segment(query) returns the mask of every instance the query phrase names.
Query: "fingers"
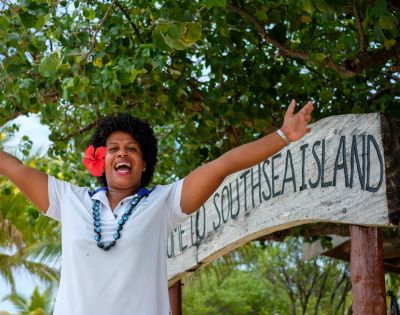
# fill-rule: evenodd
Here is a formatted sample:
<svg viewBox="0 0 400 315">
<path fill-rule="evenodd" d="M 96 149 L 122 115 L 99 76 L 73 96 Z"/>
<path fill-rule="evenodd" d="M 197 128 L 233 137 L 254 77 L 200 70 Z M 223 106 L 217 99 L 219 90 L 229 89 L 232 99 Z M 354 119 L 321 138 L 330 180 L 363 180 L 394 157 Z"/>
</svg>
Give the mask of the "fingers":
<svg viewBox="0 0 400 315">
<path fill-rule="evenodd" d="M 298 113 L 299 115 L 306 124 L 310 123 L 312 117 L 311 116 L 312 110 L 313 112 L 314 106 L 313 104 L 310 100 Z"/>
<path fill-rule="evenodd" d="M 295 107 L 296 105 L 296 101 L 293 99 L 290 104 L 285 114 L 285 118 L 288 117 L 289 117 L 293 116 Z"/>
<path fill-rule="evenodd" d="M 311 114 L 314 109 L 314 105 L 312 101 L 309 101 L 306 106 L 307 110 L 309 114 L 310 116 Z"/>
<path fill-rule="evenodd" d="M 310 101 L 299 111 L 307 115 L 311 115 L 312 112 L 314 108 L 314 105 L 312 101 Z"/>
</svg>

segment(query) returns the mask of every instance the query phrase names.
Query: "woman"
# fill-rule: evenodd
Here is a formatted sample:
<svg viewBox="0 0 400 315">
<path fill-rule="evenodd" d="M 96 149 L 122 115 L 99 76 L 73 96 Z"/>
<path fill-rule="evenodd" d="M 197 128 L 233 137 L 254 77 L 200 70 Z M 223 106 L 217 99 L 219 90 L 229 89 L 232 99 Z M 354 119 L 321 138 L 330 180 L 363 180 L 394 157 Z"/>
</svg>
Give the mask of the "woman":
<svg viewBox="0 0 400 315">
<path fill-rule="evenodd" d="M 55 315 L 71 314 L 78 315 L 96 314 L 141 315 L 165 315 L 169 313 L 166 260 L 166 245 L 167 233 L 200 207 L 211 195 L 228 175 L 254 165 L 271 156 L 288 144 L 301 138 L 311 130 L 307 127 L 314 105 L 310 102 L 294 115 L 295 101 L 292 101 L 285 115 L 284 122 L 281 129 L 262 138 L 229 151 L 217 159 L 198 168 L 181 180 L 169 185 L 160 185 L 149 191 L 143 188 L 150 182 L 157 159 L 157 142 L 150 127 L 145 123 L 127 114 L 107 117 L 100 122 L 85 153 L 84 165 L 105 186 L 93 192 L 56 179 L 32 168 L 23 165 L 19 160 L 5 152 L 0 152 L 0 173 L 10 179 L 44 214 L 61 222 L 62 228 L 62 261 L 60 285 L 54 311 Z"/>
</svg>

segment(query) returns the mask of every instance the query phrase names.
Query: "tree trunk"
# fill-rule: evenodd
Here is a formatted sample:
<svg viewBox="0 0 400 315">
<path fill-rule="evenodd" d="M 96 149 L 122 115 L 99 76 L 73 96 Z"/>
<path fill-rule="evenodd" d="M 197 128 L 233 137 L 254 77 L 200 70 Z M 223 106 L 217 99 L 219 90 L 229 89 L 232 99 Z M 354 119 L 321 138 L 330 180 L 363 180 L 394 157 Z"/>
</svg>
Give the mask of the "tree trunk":
<svg viewBox="0 0 400 315">
<path fill-rule="evenodd" d="M 170 304 L 172 315 L 182 315 L 182 297 L 181 282 L 179 279 L 179 281 L 169 288 L 169 294 Z"/>
<path fill-rule="evenodd" d="M 367 314 L 382 315 L 386 315 L 386 297 L 384 275 L 382 241 L 382 236 L 381 229 L 377 227 L 366 227 L 350 225 L 351 245 L 351 258 L 350 258 L 352 285 L 353 307 L 353 313 L 356 315 L 363 315 Z"/>
</svg>

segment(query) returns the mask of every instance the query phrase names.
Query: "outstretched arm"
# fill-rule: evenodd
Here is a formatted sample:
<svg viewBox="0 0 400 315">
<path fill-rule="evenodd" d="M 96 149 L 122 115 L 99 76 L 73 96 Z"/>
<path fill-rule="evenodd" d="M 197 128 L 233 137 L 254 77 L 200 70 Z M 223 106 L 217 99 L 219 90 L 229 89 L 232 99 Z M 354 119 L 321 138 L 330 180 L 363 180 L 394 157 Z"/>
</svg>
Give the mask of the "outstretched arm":
<svg viewBox="0 0 400 315">
<path fill-rule="evenodd" d="M 44 173 L 35 169 L 26 166 L 14 156 L 0 150 L 0 174 L 6 177 L 16 185 L 26 197 L 32 201 L 42 212 L 46 212 L 49 206 L 48 195 L 48 176 Z"/>
<path fill-rule="evenodd" d="M 227 152 L 218 158 L 196 169 L 185 177 L 183 185 L 181 199 L 180 203 L 183 210 L 186 214 L 190 214 L 200 208 L 228 175 L 257 164 L 281 150 L 287 144 L 275 131 L 255 141 L 237 147 Z M 306 126 L 310 120 L 312 111 L 314 107 L 312 102 L 308 102 L 297 114 L 294 114 L 296 103 L 293 99 L 285 115 L 282 131 L 289 141 L 297 141 L 311 130 Z"/>
</svg>

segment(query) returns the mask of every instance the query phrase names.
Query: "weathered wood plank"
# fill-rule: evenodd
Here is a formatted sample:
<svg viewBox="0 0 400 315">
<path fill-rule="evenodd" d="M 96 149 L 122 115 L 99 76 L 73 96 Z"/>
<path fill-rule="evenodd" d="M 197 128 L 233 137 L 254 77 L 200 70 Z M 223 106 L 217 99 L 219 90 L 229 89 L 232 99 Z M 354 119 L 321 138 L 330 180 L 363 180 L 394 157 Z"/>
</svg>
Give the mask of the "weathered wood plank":
<svg viewBox="0 0 400 315">
<path fill-rule="evenodd" d="M 300 141 L 292 144 L 270 158 L 252 168 L 230 175 L 198 212 L 192 215 L 190 219 L 176 229 L 168 238 L 168 274 L 171 284 L 182 277 L 185 272 L 194 270 L 202 264 L 206 264 L 226 253 L 251 240 L 276 231 L 303 224 L 317 222 L 328 222 L 376 226 L 390 226 L 399 222 L 396 216 L 391 216 L 389 212 L 398 213 L 399 206 L 397 197 L 392 193 L 392 200 L 388 202 L 386 169 L 396 170 L 397 158 L 391 156 L 393 152 L 384 149 L 383 141 L 391 134 L 389 122 L 380 114 L 364 114 L 362 115 L 344 115 L 325 118 L 311 125 L 313 131 Z M 392 191 L 398 191 L 400 178 L 391 176 L 389 182 Z M 398 140 L 391 135 L 391 145 L 393 149 Z"/>
</svg>

